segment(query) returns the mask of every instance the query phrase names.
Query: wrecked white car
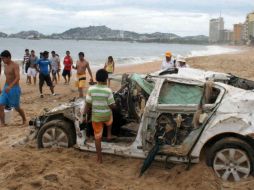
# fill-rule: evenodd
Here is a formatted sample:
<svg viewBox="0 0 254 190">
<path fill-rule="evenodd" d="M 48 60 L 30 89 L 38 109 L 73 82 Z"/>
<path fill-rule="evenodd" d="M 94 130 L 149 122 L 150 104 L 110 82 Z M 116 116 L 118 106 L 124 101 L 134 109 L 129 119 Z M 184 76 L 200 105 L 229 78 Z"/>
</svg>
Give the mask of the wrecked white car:
<svg viewBox="0 0 254 190">
<path fill-rule="evenodd" d="M 213 168 L 218 177 L 230 181 L 238 181 L 251 175 L 254 171 L 254 126 L 253 122 L 254 92 L 241 89 L 219 82 L 196 80 L 171 76 L 165 77 L 140 76 L 136 74 L 120 76 L 118 80 L 122 82 L 121 87 L 114 95 L 116 102 L 118 108 L 113 111 L 114 121 L 112 129 L 112 134 L 118 137 L 115 142 L 102 142 L 102 152 L 118 155 L 141 158 L 146 158 L 141 173 L 151 164 L 151 162 L 154 158 L 173 163 L 178 162 L 189 163 L 199 163 L 201 152 L 205 151 L 207 164 Z M 65 147 L 70 147 L 74 146 L 82 150 L 95 151 L 95 146 L 93 142 L 85 140 L 94 134 L 90 122 L 84 123 L 84 100 L 78 100 L 65 104 L 48 111 L 29 122 L 35 132 L 39 148 L 47 148 L 56 146 Z"/>
<path fill-rule="evenodd" d="M 247 90 L 253 90 L 254 88 L 254 81 L 238 77 L 230 73 L 227 74 L 218 72 L 201 70 L 202 69 L 188 68 L 171 68 L 169 69 L 163 70 L 152 73 L 148 76 L 154 77 L 158 77 L 163 78 L 172 77 L 183 78 L 190 79 L 188 78 L 204 81 L 211 80 L 217 82 L 221 82 L 229 85 Z"/>
</svg>

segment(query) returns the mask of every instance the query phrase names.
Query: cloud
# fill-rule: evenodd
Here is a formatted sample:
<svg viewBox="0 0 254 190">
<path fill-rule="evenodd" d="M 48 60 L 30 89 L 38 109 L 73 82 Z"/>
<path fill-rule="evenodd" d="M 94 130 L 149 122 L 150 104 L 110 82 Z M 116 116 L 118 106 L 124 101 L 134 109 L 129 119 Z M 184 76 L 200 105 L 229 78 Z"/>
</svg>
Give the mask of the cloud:
<svg viewBox="0 0 254 190">
<path fill-rule="evenodd" d="M 21 30 L 27 30 L 34 29 L 47 34 L 58 32 L 62 32 L 73 27 L 85 27 L 91 25 L 106 25 L 114 29 L 120 29 L 146 33 L 150 33 L 158 31 L 163 32 L 170 32 L 185 36 L 187 35 L 208 34 L 208 29 L 209 19 L 213 17 L 218 17 L 221 10 L 227 28 L 232 28 L 232 24 L 244 21 L 246 13 L 251 11 L 249 7 L 254 7 L 254 1 L 244 0 L 216 0 L 212 1 L 204 0 L 194 0 L 190 1 L 186 0 L 171 1 L 165 0 L 141 0 L 137 1 L 131 0 L 126 1 L 114 0 L 83 0 L 46 0 L 42 1 L 34 0 L 21 0 L 5 2 L 0 0 L 0 31 L 11 33 L 17 32 Z"/>
</svg>

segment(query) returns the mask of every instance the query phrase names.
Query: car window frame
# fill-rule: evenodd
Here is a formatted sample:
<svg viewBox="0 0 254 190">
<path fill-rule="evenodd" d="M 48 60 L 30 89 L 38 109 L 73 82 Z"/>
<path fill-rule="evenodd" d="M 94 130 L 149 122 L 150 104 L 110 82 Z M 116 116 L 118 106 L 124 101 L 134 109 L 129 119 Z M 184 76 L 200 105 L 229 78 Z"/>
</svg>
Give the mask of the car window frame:
<svg viewBox="0 0 254 190">
<path fill-rule="evenodd" d="M 168 112 L 170 111 L 175 112 L 192 113 L 196 111 L 199 105 L 200 104 L 160 104 L 159 101 L 159 96 L 158 96 L 156 101 L 156 110 L 160 112 Z M 215 102 L 211 104 L 204 104 L 203 107 L 204 110 L 210 110 L 214 108 L 217 104 L 221 102 L 222 98 L 225 93 L 225 89 L 217 84 L 215 82 L 214 87 L 215 88 L 216 88 L 220 91 L 218 96 L 217 97 Z M 179 83 L 190 85 L 201 86 L 203 85 L 197 84 L 190 84 L 182 82 L 179 82 Z M 165 80 L 164 82 L 169 82 L 178 83 L 178 82 L 169 80 Z M 158 94 L 160 94 L 164 83 L 163 83 Z M 204 86 L 204 83 L 203 84 Z"/>
</svg>

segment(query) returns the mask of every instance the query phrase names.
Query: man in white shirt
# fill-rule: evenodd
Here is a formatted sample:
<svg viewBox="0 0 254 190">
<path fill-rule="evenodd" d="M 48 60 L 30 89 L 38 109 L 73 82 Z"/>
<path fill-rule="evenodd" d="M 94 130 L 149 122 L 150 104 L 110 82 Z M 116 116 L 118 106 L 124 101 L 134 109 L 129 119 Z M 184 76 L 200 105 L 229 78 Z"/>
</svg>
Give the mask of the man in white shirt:
<svg viewBox="0 0 254 190">
<path fill-rule="evenodd" d="M 33 76 L 34 85 L 36 85 L 36 77 L 37 73 L 36 68 L 36 63 L 38 59 L 39 58 L 35 55 L 35 51 L 33 50 L 32 49 L 29 60 L 30 64 L 30 65 L 27 72 L 28 78 L 29 85 L 30 84 L 32 84 L 31 79 Z"/>
<path fill-rule="evenodd" d="M 161 70 L 167 70 L 165 69 L 175 68 L 176 66 L 174 60 L 172 58 L 172 53 L 169 51 L 168 50 L 165 54 L 165 58 L 162 63 L 161 68 Z"/>
<path fill-rule="evenodd" d="M 57 73 L 60 67 L 60 60 L 58 56 L 57 57 L 55 51 L 52 51 L 51 54 L 52 56 L 50 60 L 51 61 L 52 69 L 52 82 L 56 82 L 54 83 L 57 84 Z"/>
</svg>

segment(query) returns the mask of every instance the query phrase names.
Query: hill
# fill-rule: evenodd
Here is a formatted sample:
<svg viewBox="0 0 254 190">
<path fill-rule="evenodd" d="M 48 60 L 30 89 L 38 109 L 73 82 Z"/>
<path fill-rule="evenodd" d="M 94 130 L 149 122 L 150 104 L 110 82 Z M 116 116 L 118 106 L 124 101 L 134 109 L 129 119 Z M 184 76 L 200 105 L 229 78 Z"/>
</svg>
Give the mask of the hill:
<svg viewBox="0 0 254 190">
<path fill-rule="evenodd" d="M 120 30 L 114 30 L 109 28 L 105 26 L 90 26 L 88 27 L 80 27 L 72 28 L 61 33 L 54 33 L 50 35 L 45 35 L 37 31 L 32 30 L 30 31 L 22 31 L 18 33 L 9 35 L 8 37 L 12 38 L 35 39 L 47 38 L 50 39 L 64 39 L 87 40 L 95 40 L 118 41 L 128 41 L 145 42 L 150 43 L 148 42 L 171 43 L 194 44 L 208 44 L 208 37 L 203 35 L 197 36 L 192 36 L 182 37 L 172 33 L 163 33 L 159 32 L 151 33 L 138 33 L 130 31 Z"/>
</svg>

